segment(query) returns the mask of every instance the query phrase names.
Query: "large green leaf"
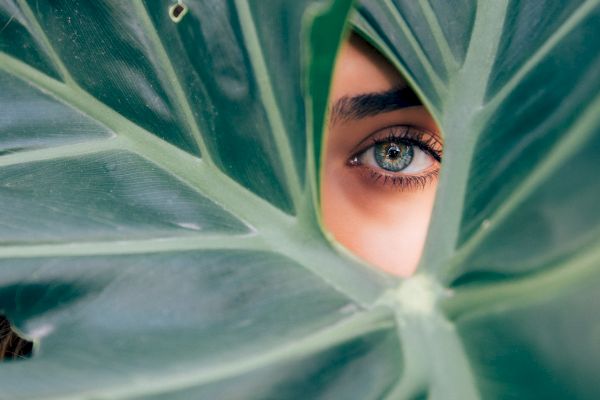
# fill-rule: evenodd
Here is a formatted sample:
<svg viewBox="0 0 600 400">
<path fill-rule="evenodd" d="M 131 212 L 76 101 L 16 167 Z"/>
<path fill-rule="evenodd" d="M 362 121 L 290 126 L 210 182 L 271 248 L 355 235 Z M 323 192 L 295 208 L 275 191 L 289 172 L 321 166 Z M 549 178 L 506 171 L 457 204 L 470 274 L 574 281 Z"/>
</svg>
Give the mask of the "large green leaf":
<svg viewBox="0 0 600 400">
<path fill-rule="evenodd" d="M 600 389 L 594 374 L 600 368 L 598 240 L 600 183 L 594 178 L 600 144 L 600 56 L 597 51 L 600 26 L 599 1 L 362 1 L 352 19 L 356 28 L 403 71 L 437 119 L 446 137 L 444 166 L 427 249 L 417 276 L 402 281 L 386 277 L 359 263 L 324 237 L 318 222 L 317 181 L 329 77 L 350 4 L 344 0 L 266 1 L 185 0 L 189 11 L 178 24 L 169 18 L 169 1 L 93 2 L 0 0 L 0 309 L 22 334 L 36 341 L 33 359 L 0 365 L 0 399 L 152 398 L 337 398 L 598 398 Z"/>
<path fill-rule="evenodd" d="M 600 27 L 600 6 L 598 1 L 509 1 L 461 2 L 460 6 L 443 1 L 366 3 L 356 20 L 362 31 L 406 73 L 425 98 L 442 126 L 446 139 L 443 176 L 422 271 L 451 291 L 440 305 L 462 339 L 479 392 L 485 398 L 599 398 L 600 385 L 595 377 L 600 365 L 600 314 L 597 309 L 600 284 L 598 241 L 600 230 L 600 183 L 594 176 L 599 163 L 600 137 L 600 55 L 598 51 Z"/>
</svg>

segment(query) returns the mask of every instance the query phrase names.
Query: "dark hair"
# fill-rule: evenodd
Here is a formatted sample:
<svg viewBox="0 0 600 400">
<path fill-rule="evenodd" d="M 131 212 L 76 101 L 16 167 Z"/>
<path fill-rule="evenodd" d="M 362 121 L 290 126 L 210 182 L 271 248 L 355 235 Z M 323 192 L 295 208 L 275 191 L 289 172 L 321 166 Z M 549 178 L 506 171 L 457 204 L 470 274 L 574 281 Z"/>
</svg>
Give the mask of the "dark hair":
<svg viewBox="0 0 600 400">
<path fill-rule="evenodd" d="M 26 358 L 30 356 L 32 351 L 32 343 L 19 337 L 12 329 L 8 320 L 4 316 L 0 315 L 0 361 L 8 359 L 13 359 Z"/>
</svg>

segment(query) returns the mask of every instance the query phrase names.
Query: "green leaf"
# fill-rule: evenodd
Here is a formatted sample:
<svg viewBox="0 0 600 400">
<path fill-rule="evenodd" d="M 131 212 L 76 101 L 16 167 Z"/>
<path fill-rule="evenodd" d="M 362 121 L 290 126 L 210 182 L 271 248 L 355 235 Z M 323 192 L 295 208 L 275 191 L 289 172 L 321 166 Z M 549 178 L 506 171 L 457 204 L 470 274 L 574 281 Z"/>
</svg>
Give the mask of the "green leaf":
<svg viewBox="0 0 600 400">
<path fill-rule="evenodd" d="M 324 239 L 316 221 L 314 202 L 316 174 L 306 163 L 310 149 L 306 138 L 323 125 L 322 106 L 328 93 L 326 84 L 349 6 L 348 2 L 298 2 L 293 5 L 270 2 L 185 2 L 190 10 L 177 25 L 169 17 L 169 2 L 8 3 L 2 2 L 0 70 L 3 114 L 1 128 L 0 308 L 22 333 L 36 342 L 32 360 L 2 364 L 1 398 L 173 398 L 178 392 L 219 392 L 230 379 L 243 379 L 268 391 L 276 385 L 302 385 L 302 381 L 288 382 L 296 369 L 328 370 L 332 381 L 355 381 L 359 371 L 371 370 L 369 359 L 389 358 L 387 372 L 368 393 L 378 393 L 395 380 L 399 349 L 392 310 L 372 312 L 368 306 L 391 280 L 358 263 L 340 258 Z M 326 47 L 310 51 L 308 35 L 332 37 Z M 330 365 L 331 360 L 353 360 L 357 370 L 351 374 Z M 307 93 L 309 77 L 317 80 Z"/>
<path fill-rule="evenodd" d="M 2 0 L 0 10 L 0 313 L 8 316 L 18 331 L 36 343 L 32 359 L 0 365 L 0 397 L 9 399 L 376 398 L 598 398 L 600 391 L 595 375 L 600 366 L 600 337 L 598 249 L 600 183 L 594 177 L 600 144 L 599 1 L 393 1 L 361 1 L 350 22 L 403 72 L 437 119 L 445 135 L 444 166 L 426 252 L 417 275 L 401 281 L 381 274 L 358 262 L 321 232 L 318 213 L 318 175 L 329 78 L 351 4 L 344 0 L 262 1 L 183 1 L 189 10 L 178 23 L 169 17 L 170 1 L 92 2 Z"/>
<path fill-rule="evenodd" d="M 363 32 L 403 70 L 430 105 L 445 134 L 444 168 L 423 268 L 452 291 L 440 305 L 460 336 L 481 398 L 598 398 L 600 387 L 594 377 L 600 365 L 600 316 L 596 307 L 600 285 L 598 242 L 600 215 L 597 207 L 600 185 L 594 176 L 600 148 L 600 57 L 597 51 L 600 22 L 599 1 L 533 2 L 515 0 L 471 3 L 462 7 L 441 1 L 419 2 L 365 2 L 356 19 Z"/>
</svg>

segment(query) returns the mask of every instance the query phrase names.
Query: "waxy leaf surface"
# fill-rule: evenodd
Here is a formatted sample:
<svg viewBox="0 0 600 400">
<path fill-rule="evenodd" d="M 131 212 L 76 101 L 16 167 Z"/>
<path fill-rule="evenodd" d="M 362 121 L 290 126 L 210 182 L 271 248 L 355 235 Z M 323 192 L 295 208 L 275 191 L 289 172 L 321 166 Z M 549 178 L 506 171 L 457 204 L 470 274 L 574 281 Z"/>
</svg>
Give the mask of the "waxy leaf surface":
<svg viewBox="0 0 600 400">
<path fill-rule="evenodd" d="M 546 1 L 360 1 L 353 6 L 344 0 L 262 1 L 185 0 L 188 11 L 178 23 L 169 17 L 170 1 L 113 1 L 93 2 L 0 0 L 0 311 L 36 346 L 32 359 L 0 364 L 0 399 L 52 399 L 327 398 L 340 399 L 463 398 L 598 398 L 600 389 L 595 376 L 600 367 L 599 262 L 600 185 L 594 174 L 600 148 L 600 4 L 597 0 L 556 2 Z M 318 216 L 318 175 L 332 65 L 348 19 L 352 26 L 400 68 L 437 120 L 445 137 L 443 170 L 425 255 L 416 276 L 402 280 L 390 278 L 360 263 L 323 235 Z"/>
</svg>

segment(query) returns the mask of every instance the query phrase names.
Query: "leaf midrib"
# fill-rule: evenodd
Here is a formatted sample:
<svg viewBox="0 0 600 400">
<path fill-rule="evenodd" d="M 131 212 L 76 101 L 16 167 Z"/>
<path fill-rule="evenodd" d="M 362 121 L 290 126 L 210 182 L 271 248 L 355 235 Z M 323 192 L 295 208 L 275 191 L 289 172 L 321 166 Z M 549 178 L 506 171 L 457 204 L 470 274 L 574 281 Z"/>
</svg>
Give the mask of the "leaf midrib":
<svg viewBox="0 0 600 400">
<path fill-rule="evenodd" d="M 480 112 L 484 105 L 487 85 L 500 41 L 508 6 L 508 0 L 483 3 L 477 9 L 470 40 L 463 65 L 457 72 L 451 83 L 441 116 L 441 123 L 445 135 L 444 164 L 440 174 L 440 184 L 437 189 L 436 198 L 424 254 L 419 267 L 438 276 L 445 268 L 447 262 L 455 252 L 462 216 L 472 158 L 481 128 Z"/>
</svg>

